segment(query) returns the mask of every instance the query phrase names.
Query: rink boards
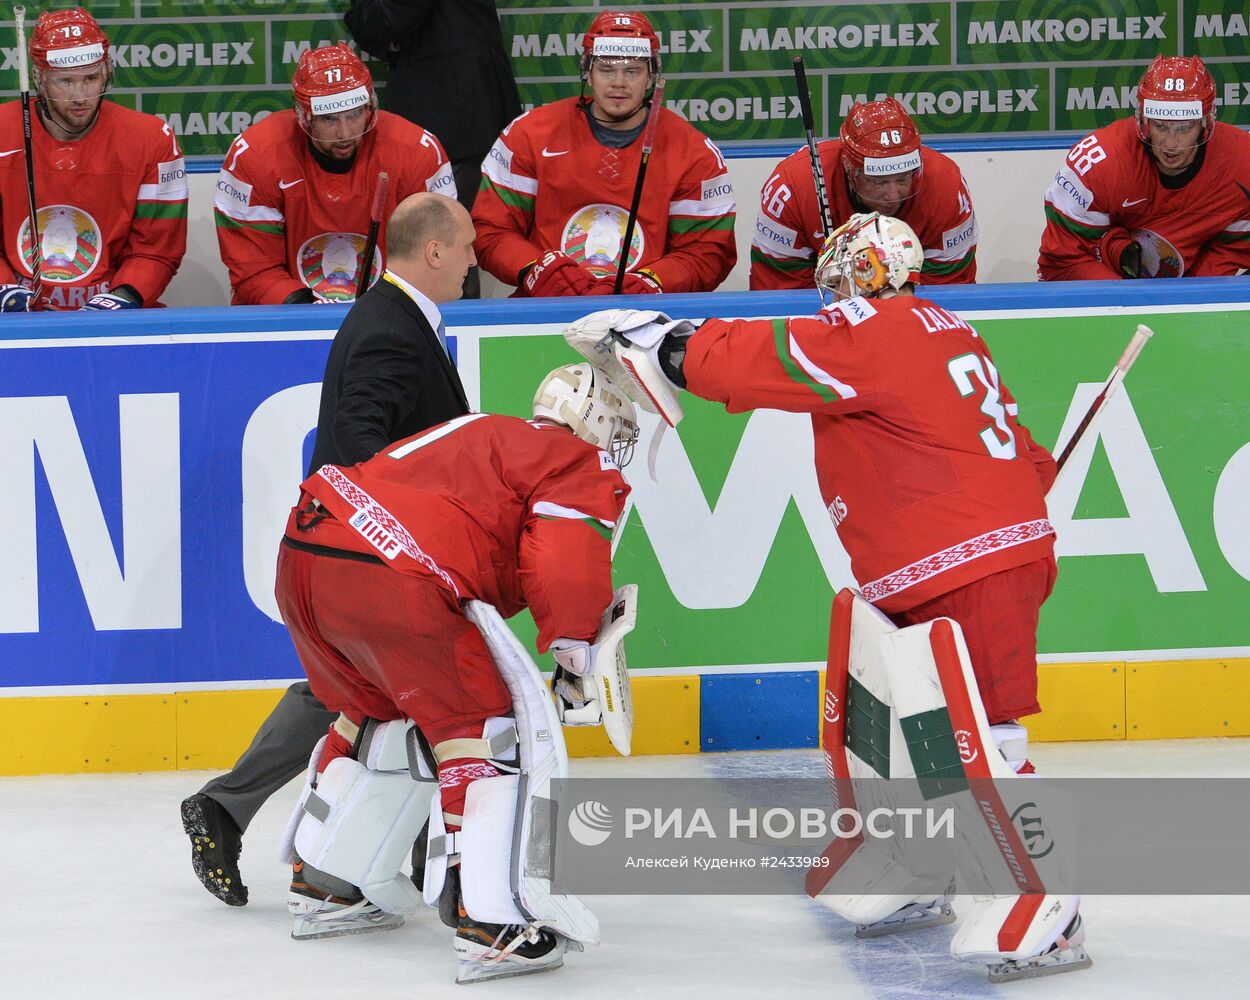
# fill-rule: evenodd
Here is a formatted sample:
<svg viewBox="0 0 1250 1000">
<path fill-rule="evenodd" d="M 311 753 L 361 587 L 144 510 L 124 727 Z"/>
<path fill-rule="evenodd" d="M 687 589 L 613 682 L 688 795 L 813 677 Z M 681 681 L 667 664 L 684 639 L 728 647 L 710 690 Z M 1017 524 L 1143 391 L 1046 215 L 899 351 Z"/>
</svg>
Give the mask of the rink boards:
<svg viewBox="0 0 1250 1000">
<path fill-rule="evenodd" d="M 343 308 L 291 307 L 280 309 L 163 310 L 132 316 L 38 316 L 0 324 L 0 453 L 5 464 L 0 574 L 0 773 L 206 768 L 228 766 L 299 667 L 273 602 L 276 542 L 308 456 L 324 359 Z M 1139 321 L 1157 333 L 1102 422 L 1096 447 L 1079 450 L 1050 510 L 1059 535 L 1060 577 L 1039 629 L 1043 715 L 1029 722 L 1035 738 L 1124 739 L 1250 734 L 1250 447 L 1250 292 L 1242 279 L 1062 286 L 1006 285 L 933 291 L 932 298 L 968 317 L 986 339 L 1036 438 L 1048 446 L 1067 437 Z M 770 411 L 738 416 L 686 396 L 687 420 L 659 446 L 655 482 L 646 473 L 650 421 L 628 475 L 634 494 L 614 562 L 616 580 L 640 584 L 640 622 L 628 645 L 637 705 L 636 753 L 663 753 L 815 746 L 828 608 L 835 588 L 851 583 L 846 559 L 815 487 L 806 418 Z M 485 410 L 524 414 L 539 376 L 572 358 L 558 331 L 584 311 L 584 302 L 492 302 L 449 305 L 446 317 L 470 397 Z M 812 312 L 814 293 L 665 296 L 674 316 L 771 316 Z M 568 733 L 575 753 L 611 753 L 598 730 Z M 524 614 L 511 623 L 527 643 L 535 630 Z"/>
</svg>

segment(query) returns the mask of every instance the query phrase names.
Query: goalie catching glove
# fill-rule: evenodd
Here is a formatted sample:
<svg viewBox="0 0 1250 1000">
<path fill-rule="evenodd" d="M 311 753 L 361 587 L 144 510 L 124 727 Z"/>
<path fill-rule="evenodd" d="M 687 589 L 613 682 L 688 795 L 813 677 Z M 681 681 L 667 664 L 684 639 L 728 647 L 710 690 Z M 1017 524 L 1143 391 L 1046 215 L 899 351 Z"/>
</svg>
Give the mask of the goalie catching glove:
<svg viewBox="0 0 1250 1000">
<path fill-rule="evenodd" d="M 565 330 L 565 340 L 585 358 L 603 371 L 646 411 L 658 414 L 669 426 L 675 426 L 684 416 L 677 396 L 686 384 L 681 370 L 687 340 L 697 327 L 690 320 L 672 320 L 663 313 L 652 310 L 609 309 L 589 314 Z"/>
<path fill-rule="evenodd" d="M 632 697 L 623 641 L 625 636 L 635 628 L 637 612 L 637 585 L 627 585 L 617 589 L 602 619 L 599 631 L 592 643 L 562 638 L 552 643 L 551 650 L 556 663 L 553 680 L 558 716 L 564 726 L 590 726 L 602 724 L 610 741 L 622 756 L 630 756 L 633 722 Z"/>
</svg>

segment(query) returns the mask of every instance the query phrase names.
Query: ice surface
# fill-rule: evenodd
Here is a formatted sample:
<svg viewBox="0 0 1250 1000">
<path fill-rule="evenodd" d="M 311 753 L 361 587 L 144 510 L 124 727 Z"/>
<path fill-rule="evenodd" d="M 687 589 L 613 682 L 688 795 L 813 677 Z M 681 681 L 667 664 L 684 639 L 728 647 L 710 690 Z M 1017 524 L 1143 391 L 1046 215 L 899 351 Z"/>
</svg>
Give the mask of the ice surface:
<svg viewBox="0 0 1250 1000">
<path fill-rule="evenodd" d="M 262 809 L 245 838 L 241 864 L 251 901 L 243 908 L 229 908 L 205 893 L 192 873 L 178 803 L 209 777 L 203 771 L 151 774 L 0 779 L 0 847 L 5 895 L 0 912 L 0 996 L 6 1000 L 213 1000 L 360 996 L 369 1000 L 461 998 L 449 934 L 432 910 L 420 912 L 396 932 L 294 943 L 284 902 L 289 870 L 274 861 L 277 843 L 299 788 L 293 782 Z M 598 897 L 587 898 L 602 922 L 603 945 L 569 957 L 563 970 L 472 986 L 481 998 L 589 997 L 699 1000 L 778 997 L 881 998 L 1153 998 L 1250 996 L 1250 922 L 1239 897 L 1096 897 L 1084 902 L 1092 970 L 992 988 L 981 970 L 952 961 L 947 952 L 952 925 L 867 941 L 855 940 L 848 924 L 804 897 Z M 1032 755 L 1041 772 L 1056 776 L 1250 776 L 1250 739 L 1037 745 Z M 816 750 L 574 761 L 574 776 L 666 777 L 823 776 Z"/>
</svg>

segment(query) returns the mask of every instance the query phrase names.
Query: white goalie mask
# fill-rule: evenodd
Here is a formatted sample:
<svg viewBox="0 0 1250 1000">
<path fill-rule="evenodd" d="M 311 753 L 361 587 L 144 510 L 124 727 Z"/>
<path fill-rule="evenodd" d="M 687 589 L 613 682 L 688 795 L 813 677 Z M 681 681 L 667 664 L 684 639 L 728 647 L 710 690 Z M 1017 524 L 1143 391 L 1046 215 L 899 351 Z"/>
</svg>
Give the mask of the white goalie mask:
<svg viewBox="0 0 1250 1000">
<path fill-rule="evenodd" d="M 636 410 L 633 403 L 604 373 L 588 363 L 560 367 L 549 373 L 540 384 L 533 400 L 533 417 L 552 420 L 566 426 L 580 438 L 608 452 L 620 467 L 626 466 L 631 459 L 639 433 Z"/>
<path fill-rule="evenodd" d="M 815 280 L 826 306 L 825 292 L 831 293 L 833 301 L 856 296 L 874 297 L 889 289 L 897 290 L 909 283 L 918 285 L 924 260 L 923 248 L 914 231 L 904 221 L 875 213 L 854 215 L 827 238 L 817 260 Z"/>
</svg>

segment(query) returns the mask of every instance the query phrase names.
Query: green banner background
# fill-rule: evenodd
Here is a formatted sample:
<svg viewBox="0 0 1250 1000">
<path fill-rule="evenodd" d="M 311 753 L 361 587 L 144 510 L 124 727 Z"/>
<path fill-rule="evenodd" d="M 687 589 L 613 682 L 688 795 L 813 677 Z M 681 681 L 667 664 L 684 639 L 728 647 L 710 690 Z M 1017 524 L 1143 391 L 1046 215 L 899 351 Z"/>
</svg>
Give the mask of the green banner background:
<svg viewBox="0 0 1250 1000">
<path fill-rule="evenodd" d="M 1250 583 L 1233 568 L 1238 558 L 1246 571 L 1250 552 L 1225 552 L 1212 524 L 1216 483 L 1235 453 L 1250 441 L 1250 354 L 1245 347 L 1248 312 L 1201 312 L 1201 330 L 1194 330 L 1195 314 L 1167 313 L 1142 317 L 1156 332 L 1121 391 L 1129 399 L 1206 590 L 1160 592 L 1143 554 L 1061 556 L 1058 586 L 1042 611 L 1040 653 L 1064 654 L 1250 646 Z M 832 591 L 808 530 L 791 500 L 754 590 L 742 606 L 694 610 L 677 601 L 637 507 L 631 511 L 613 567 L 616 581 L 640 584 L 639 626 L 630 639 L 630 665 L 675 667 L 820 661 L 824 659 Z M 1101 384 L 1139 318 L 1123 314 L 1108 316 L 984 319 L 973 323 L 991 346 L 1003 377 L 1019 401 L 1021 418 L 1041 443 L 1053 448 L 1079 383 Z M 482 409 L 528 415 L 533 386 L 549 368 L 568 361 L 568 350 L 559 336 L 504 336 L 480 340 Z M 750 418 L 686 395 L 682 398 L 687 417 L 676 430 L 710 508 L 714 510 Z M 1137 479 L 1119 484 L 1100 441 L 1073 516 L 1074 520 L 1127 517 L 1123 488 L 1136 489 Z M 532 645 L 535 631 L 524 614 L 512 622 L 521 638 Z M 644 457 L 628 469 L 633 482 L 647 476 Z M 682 511 L 671 510 L 664 520 L 682 525 Z M 691 550 L 684 556 L 696 565 L 700 554 Z M 795 446 L 778 439 L 777 450 Z"/>
<path fill-rule="evenodd" d="M 628 6 L 648 13 L 661 35 L 668 105 L 721 143 L 794 143 L 804 136 L 798 117 L 777 113 L 772 99 L 794 94 L 791 60 L 796 53 L 805 56 L 819 134 L 835 134 L 844 113 L 840 96 L 847 93 L 974 92 L 1035 86 L 1037 111 L 970 109 L 918 115 L 923 132 L 942 136 L 1084 132 L 1127 114 L 1142 70 L 1157 53 L 1202 54 L 1217 82 L 1221 121 L 1250 127 L 1250 8 L 1224 0 L 902 0 L 896 3 L 730 3 L 723 0 L 652 0 Z M 119 51 L 116 86 L 128 103 L 157 114 L 211 104 L 195 88 L 217 91 L 215 110 L 232 111 L 289 102 L 289 79 L 301 48 L 347 38 L 341 0 L 82 0 L 102 21 Z M 498 0 L 504 37 L 526 105 L 577 92 L 581 37 L 596 12 L 621 6 L 605 0 Z M 16 95 L 12 21 L 0 21 L 0 100 Z M 181 133 L 190 156 L 223 156 L 233 135 Z M 380 84 L 385 85 L 386 63 L 376 58 L 369 63 Z M 136 65 L 137 46 L 147 46 L 147 65 Z M 74 0 L 53 0 L 52 8 L 72 7 Z"/>
</svg>

